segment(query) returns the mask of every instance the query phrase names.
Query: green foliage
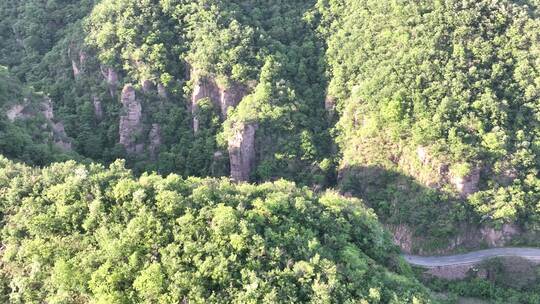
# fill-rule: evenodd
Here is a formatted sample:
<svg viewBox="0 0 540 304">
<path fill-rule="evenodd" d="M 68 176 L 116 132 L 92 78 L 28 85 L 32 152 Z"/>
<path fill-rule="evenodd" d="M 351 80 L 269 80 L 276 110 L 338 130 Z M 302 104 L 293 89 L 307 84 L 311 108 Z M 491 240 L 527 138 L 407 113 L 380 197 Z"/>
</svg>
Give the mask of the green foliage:
<svg viewBox="0 0 540 304">
<path fill-rule="evenodd" d="M 66 153 L 60 148 L 55 146 L 51 128 L 39 110 L 44 97 L 27 88 L 11 75 L 7 68 L 0 66 L 0 108 L 3 115 L 0 116 L 0 153 L 12 159 L 26 162 L 30 164 L 43 165 L 50 162 L 66 160 L 72 158 L 79 158 L 75 153 Z M 21 118 L 17 118 L 15 109 L 19 106 L 21 107 Z M 12 118 L 7 116 L 11 111 Z"/>
<path fill-rule="evenodd" d="M 340 114 L 338 142 L 344 155 L 342 161 L 343 167 L 368 166 L 381 167 L 417 178 L 420 184 L 441 186 L 454 178 L 465 177 L 475 168 L 481 169 L 480 192 L 470 198 L 465 209 L 475 209 L 470 218 L 481 217 L 484 221 L 495 224 L 515 221 L 529 228 L 537 227 L 537 194 L 539 154 L 537 143 L 540 135 L 538 108 L 540 87 L 538 31 L 532 29 L 540 27 L 537 1 L 376 1 L 320 0 L 317 5 L 323 20 L 319 31 L 328 44 L 327 57 L 330 77 L 329 94 L 337 99 L 337 107 Z M 427 147 L 429 160 L 418 168 L 411 168 L 418 147 Z M 431 208 L 430 204 L 419 206 L 403 200 L 407 208 Z M 433 180 L 422 179 L 427 172 L 437 177 Z M 451 168 L 447 173 L 435 160 Z M 394 194 L 377 198 L 388 202 Z M 426 201 L 423 193 L 413 201 Z M 404 222 L 414 225 L 414 218 L 407 218 Z M 440 212 L 442 219 L 448 214 Z M 434 219 L 424 218 L 428 223 Z"/>
<path fill-rule="evenodd" d="M 275 303 L 294 302 L 345 303 L 429 303 L 425 289 L 410 277 L 410 269 L 391 266 L 398 252 L 378 222 L 377 217 L 358 200 L 345 198 L 333 192 L 319 195 L 286 181 L 258 185 L 233 184 L 226 180 L 193 178 L 183 179 L 176 175 L 162 176 L 145 174 L 136 179 L 122 162 L 115 162 L 107 169 L 100 165 L 79 165 L 74 162 L 60 163 L 41 169 L 34 169 L 0 158 L 0 197 L 2 220 L 0 224 L 4 248 L 0 273 L 1 282 L 9 281 L 9 286 L 2 287 L 0 297 L 8 298 L 10 303 L 46 302 L 53 303 L 166 303 L 188 301 L 194 303 Z"/>
<path fill-rule="evenodd" d="M 538 0 L 473 1 L 275 0 L 148 0 L 8 1 L 0 2 L 0 66 L 0 108 L 5 114 L 15 105 L 28 102 L 28 118 L 11 120 L 0 116 L 0 152 L 11 159 L 42 166 L 55 161 L 85 157 L 113 167 L 83 166 L 70 163 L 35 170 L 0 161 L 4 167 L 0 186 L 5 264 L 0 265 L 0 302 L 100 303 L 223 302 L 341 302 L 380 303 L 418 302 L 425 298 L 401 261 L 392 266 L 384 260 L 395 253 L 373 215 L 357 202 L 329 193 L 320 196 L 282 181 L 258 186 L 234 185 L 220 180 L 182 179 L 175 174 L 165 178 L 143 172 L 174 173 L 184 176 L 225 176 L 230 171 L 226 146 L 242 125 L 256 124 L 256 164 L 251 173 L 254 181 L 261 182 L 285 178 L 318 190 L 335 184 L 338 166 L 342 190 L 364 198 L 387 225 L 409 227 L 425 241 L 412 249 L 439 249 L 464 226 L 497 225 L 515 221 L 530 232 L 539 230 L 539 127 L 540 70 Z M 136 143 L 145 147 L 141 153 L 129 153 L 119 144 L 120 88 L 133 82 L 143 115 Z M 202 99 L 191 112 L 191 94 L 198 77 L 214 81 L 221 91 L 241 87 L 247 93 L 225 119 L 216 100 Z M 44 95 L 52 99 L 56 120 L 63 122 L 74 153 L 64 153 L 55 146 L 50 122 L 38 113 Z M 478 192 L 464 199 L 450 189 L 476 172 L 481 172 Z M 150 129 L 159 124 L 159 148 L 151 152 Z M 324 99 L 336 102 L 336 118 L 324 110 Z M 139 179 L 113 161 L 124 157 Z M 118 74 L 118 84 L 106 82 L 108 69 Z M 494 287 L 479 282 L 478 293 Z M 201 126 L 196 133 L 191 126 L 195 117 Z M 148 80 L 156 88 L 142 88 Z M 420 160 L 418 147 L 427 151 Z"/>
<path fill-rule="evenodd" d="M 524 289 L 510 287 L 487 279 L 477 278 L 472 278 L 460 281 L 449 281 L 431 278 L 429 280 L 425 280 L 425 284 L 433 291 L 448 293 L 456 298 L 459 296 L 464 297 L 488 301 L 487 303 L 506 304 L 531 304 L 536 303 L 540 300 L 538 291 L 540 287 L 537 282 Z M 450 301 L 447 303 L 458 303 L 455 301 Z"/>
<path fill-rule="evenodd" d="M 208 152 L 213 146 L 210 137 L 217 137 L 223 148 L 231 136 L 233 124 L 258 123 L 257 146 L 259 156 L 255 177 L 258 181 L 284 177 L 307 184 L 324 183 L 324 175 L 319 174 L 312 178 L 312 173 L 329 152 L 330 139 L 327 133 L 328 128 L 322 103 L 326 85 L 322 63 L 323 47 L 314 30 L 316 20 L 305 19 L 312 9 L 313 1 L 303 1 L 291 3 L 280 1 L 148 1 L 142 4 L 126 1 L 100 1 L 85 22 L 88 35 L 86 39 L 89 45 L 95 48 L 102 63 L 126 71 L 129 78 L 136 81 L 149 80 L 169 86 L 179 82 L 188 84 L 183 89 L 190 93 L 189 84 L 185 76 L 190 69 L 193 77 L 206 77 L 216 80 L 222 88 L 241 85 L 251 88 L 251 94 L 244 98 L 225 122 L 223 134 L 214 124 L 200 124 L 204 129 L 193 142 L 187 154 L 200 156 L 188 160 L 200 167 L 209 168 L 205 163 L 212 162 L 212 151 Z M 189 171 L 198 175 L 208 174 L 208 170 Z M 205 152 L 201 151 L 200 142 L 209 144 Z M 163 76 L 170 82 L 162 81 Z"/>
</svg>

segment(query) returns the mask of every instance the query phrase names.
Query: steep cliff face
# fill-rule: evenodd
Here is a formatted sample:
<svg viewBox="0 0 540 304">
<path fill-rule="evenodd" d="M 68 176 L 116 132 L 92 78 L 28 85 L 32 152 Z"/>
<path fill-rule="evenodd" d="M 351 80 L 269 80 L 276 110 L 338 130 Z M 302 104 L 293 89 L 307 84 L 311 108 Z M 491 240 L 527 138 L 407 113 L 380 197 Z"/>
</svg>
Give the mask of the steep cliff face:
<svg viewBox="0 0 540 304">
<path fill-rule="evenodd" d="M 233 83 L 230 87 L 226 88 L 222 87 L 219 87 L 220 98 L 219 103 L 221 111 L 221 116 L 224 120 L 227 118 L 228 110 L 237 106 L 243 98 L 247 95 L 248 89 L 246 86 L 237 83 Z"/>
<path fill-rule="evenodd" d="M 211 101 L 215 108 L 220 110 L 220 116 L 223 121 L 227 118 L 227 114 L 230 108 L 236 107 L 239 103 L 248 93 L 248 87 L 242 84 L 236 83 L 232 83 L 227 87 L 220 85 L 212 78 L 204 76 L 200 76 L 198 71 L 195 69 L 191 71 L 190 78 L 194 80 L 194 84 L 191 102 L 191 111 L 193 115 L 193 129 L 196 133 L 199 128 L 199 121 L 196 116 L 198 109 L 198 102 L 206 97 Z"/>
<path fill-rule="evenodd" d="M 451 180 L 455 188 L 459 192 L 460 197 L 465 198 L 479 191 L 480 169 L 478 168 L 474 168 L 467 174 L 463 176 L 453 176 Z"/>
<path fill-rule="evenodd" d="M 79 78 L 79 77 L 84 70 L 87 57 L 87 54 L 82 50 L 77 51 L 73 49 L 70 47 L 68 50 L 68 55 L 71 59 L 73 74 L 74 78 Z"/>
<path fill-rule="evenodd" d="M 511 244 L 511 241 L 519 237 L 523 232 L 521 228 L 514 224 L 504 224 L 501 228 L 496 228 L 489 226 L 481 226 L 477 227 L 465 226 L 461 227 L 459 233 L 449 239 L 446 247 L 441 247 L 434 250 L 426 249 L 425 246 L 427 240 L 416 235 L 411 227 L 402 224 L 400 225 L 387 225 L 388 230 L 392 233 L 394 243 L 401 248 L 402 251 L 406 253 L 433 254 L 446 254 L 451 253 L 458 249 L 473 249 L 485 246 L 492 248 L 499 247 L 503 247 Z"/>
<path fill-rule="evenodd" d="M 120 144 L 123 145 L 128 153 L 140 153 L 143 149 L 143 145 L 137 143 L 137 136 L 139 136 L 142 131 L 142 107 L 140 102 L 136 98 L 136 93 L 134 87 L 130 84 L 128 84 L 123 87 L 121 98 L 121 102 L 123 106 L 122 113 L 120 117 L 119 132 Z"/>
<path fill-rule="evenodd" d="M 329 119 L 333 119 L 335 114 L 336 103 L 336 99 L 333 96 L 326 94 L 324 106 Z"/>
<path fill-rule="evenodd" d="M 15 121 L 17 119 L 22 119 L 26 118 L 30 116 L 30 113 L 28 113 L 27 108 L 24 104 L 16 104 L 11 107 L 6 111 L 6 115 L 11 122 Z"/>
<path fill-rule="evenodd" d="M 93 96 L 92 99 L 94 110 L 94 114 L 97 120 L 101 120 L 103 117 L 103 110 L 102 103 L 100 98 L 96 96 Z"/>
<path fill-rule="evenodd" d="M 255 135 L 258 125 L 256 124 L 251 124 L 237 123 L 234 128 L 234 134 L 229 140 L 228 144 L 229 158 L 230 158 L 231 178 L 236 181 L 248 181 L 255 162 Z"/>
<path fill-rule="evenodd" d="M 207 77 L 200 77 L 198 71 L 194 70 L 191 74 L 191 78 L 194 80 L 194 84 L 191 101 L 191 110 L 193 117 L 193 121 L 192 126 L 195 133 L 197 133 L 199 129 L 199 120 L 197 114 L 199 109 L 198 104 L 201 99 L 208 98 L 215 105 L 219 105 L 220 95 L 220 91 L 215 81 Z"/>
<path fill-rule="evenodd" d="M 395 161 L 401 169 L 427 187 L 435 189 L 440 189 L 446 185 L 451 185 L 457 195 L 463 199 L 479 191 L 479 185 L 481 174 L 480 168 L 474 167 L 465 174 L 458 174 L 451 171 L 452 164 L 442 156 L 436 157 L 429 147 L 422 146 L 418 146 L 415 151 L 406 147 L 395 156 Z"/>
<path fill-rule="evenodd" d="M 41 108 L 40 110 L 43 115 L 46 119 L 50 121 L 51 120 L 54 118 L 53 106 L 51 101 L 49 98 L 45 98 L 45 100 L 41 102 L 40 106 Z"/>
<path fill-rule="evenodd" d="M 229 109 L 236 107 L 248 92 L 247 86 L 235 82 L 228 87 L 221 86 L 212 78 L 199 76 L 199 72 L 193 68 L 189 77 L 194 80 L 194 84 L 191 102 L 191 109 L 193 117 L 193 129 L 196 134 L 200 127 L 197 115 L 198 109 L 198 102 L 203 99 L 208 98 L 212 103 L 214 107 L 220 111 L 220 117 L 222 121 L 226 120 Z M 258 124 L 252 124 L 236 123 L 234 130 L 234 134 L 228 141 L 228 145 L 230 169 L 230 175 L 233 180 L 238 181 L 248 181 L 255 161 L 255 134 Z M 214 156 L 215 163 L 221 156 L 221 152 L 218 151 Z"/>
<path fill-rule="evenodd" d="M 149 145 L 148 149 L 150 154 L 151 159 L 155 160 L 157 157 L 161 143 L 161 127 L 158 123 L 154 123 L 149 133 Z"/>
<path fill-rule="evenodd" d="M 101 73 L 109 87 L 109 90 L 111 95 L 114 99 L 116 88 L 118 87 L 119 83 L 119 79 L 118 74 L 114 69 L 110 67 L 100 66 Z"/>
<path fill-rule="evenodd" d="M 158 96 L 165 99 L 168 98 L 168 93 L 166 88 L 163 84 L 159 83 L 158 82 L 157 88 Z"/>
<path fill-rule="evenodd" d="M 72 149 L 72 144 L 65 131 L 65 128 L 62 122 L 57 122 L 52 125 L 54 140 L 55 145 L 65 151 L 71 151 Z"/>
<path fill-rule="evenodd" d="M 152 81 L 147 79 L 143 79 L 141 82 L 141 86 L 144 93 L 148 93 L 154 90 L 155 86 L 153 82 Z"/>
<path fill-rule="evenodd" d="M 480 232 L 482 239 L 488 246 L 493 247 L 501 247 L 509 244 L 512 239 L 518 236 L 523 232 L 521 228 L 514 224 L 504 224 L 500 229 L 496 229 L 492 227 L 481 227 Z"/>
<path fill-rule="evenodd" d="M 50 98 L 46 97 L 40 104 L 40 110 L 42 115 L 46 118 L 51 129 L 51 134 L 54 142 L 56 146 L 66 151 L 70 151 L 72 148 L 72 144 L 65 131 L 65 128 L 62 122 L 54 122 L 54 115 L 53 104 Z"/>
<path fill-rule="evenodd" d="M 52 102 L 50 98 L 46 97 L 37 105 L 38 114 L 35 107 L 26 97 L 22 104 L 16 104 L 12 106 L 6 111 L 6 115 L 9 121 L 13 122 L 19 119 L 30 119 L 35 118 L 40 114 L 46 119 L 46 123 L 41 125 L 41 128 L 49 134 L 49 137 L 55 145 L 65 151 L 70 151 L 72 148 L 71 140 L 67 135 L 63 123 L 54 119 L 54 111 Z"/>
</svg>

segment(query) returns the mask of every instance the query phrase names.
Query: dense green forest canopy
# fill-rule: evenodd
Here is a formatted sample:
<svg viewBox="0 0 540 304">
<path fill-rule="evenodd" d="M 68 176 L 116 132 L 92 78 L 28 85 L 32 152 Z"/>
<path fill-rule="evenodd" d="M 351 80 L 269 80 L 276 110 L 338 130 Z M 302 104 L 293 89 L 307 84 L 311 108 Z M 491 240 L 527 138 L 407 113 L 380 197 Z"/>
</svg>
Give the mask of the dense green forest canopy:
<svg viewBox="0 0 540 304">
<path fill-rule="evenodd" d="M 377 218 L 356 199 L 345 199 L 325 189 L 332 188 L 365 201 L 387 228 L 409 232 L 407 251 L 452 250 L 465 233 L 507 228 L 518 233 L 514 243 L 540 244 L 540 2 L 536 0 L 387 0 L 140 0 L 0 0 L 0 112 L 0 154 L 4 155 L 0 192 L 3 236 L 3 295 L 16 302 L 138 302 L 201 301 L 206 297 L 227 302 L 320 301 L 364 300 L 368 302 L 423 301 L 424 293 L 393 257 L 396 252 L 378 225 Z M 246 179 L 261 186 L 233 185 L 222 178 L 241 168 Z M 222 233 L 209 224 L 217 213 L 221 215 Z M 87 165 L 71 163 L 46 165 L 71 158 Z M 304 249 L 275 251 L 275 244 Z M 114 161 L 123 158 L 130 172 Z M 209 260 L 222 266 L 209 271 Z M 11 160 L 24 162 L 32 168 L 14 164 Z M 479 238 L 471 246 L 487 245 Z M 330 275 L 316 277 L 324 268 Z"/>
<path fill-rule="evenodd" d="M 38 4 L 11 2 L 2 3 L 3 42 L 0 63 L 9 67 L 13 74 L 45 92 L 56 102 L 58 115 L 64 119 L 67 133 L 73 138 L 76 151 L 95 160 L 110 162 L 119 157 L 128 158 L 130 165 L 142 171 L 178 172 L 187 175 L 222 175 L 212 157 L 215 151 L 226 147 L 226 138 L 231 136 L 233 124 L 256 121 L 259 125 L 258 136 L 260 155 L 253 177 L 259 180 L 283 177 L 307 183 L 324 183 L 329 167 L 330 139 L 323 106 L 325 87 L 323 43 L 313 30 L 317 25 L 312 15 L 313 1 L 288 2 L 284 1 L 108 1 L 97 3 L 82 1 L 77 5 L 65 5 L 62 1 Z M 151 96 L 144 96 L 145 125 L 161 122 L 163 137 L 157 164 L 147 155 L 129 155 L 116 145 L 118 115 L 122 114 L 114 97 L 109 96 L 100 72 L 106 67 L 116 69 L 122 82 L 139 84 L 146 79 L 165 86 L 169 93 L 169 102 L 158 108 Z M 211 76 L 223 87 L 238 85 L 251 87 L 252 97 L 247 98 L 226 123 L 221 124 L 212 107 L 202 108 L 205 124 L 204 130 L 194 137 L 189 126 L 190 115 L 186 110 L 194 79 L 188 75 L 195 70 L 198 76 Z M 93 98 L 103 101 L 106 117 L 99 121 L 91 116 Z M 83 74 L 76 79 L 71 76 L 72 59 L 77 63 L 79 51 L 84 55 Z M 31 29 L 41 23 L 48 25 L 35 34 Z M 35 44 L 40 46 L 39 50 L 32 48 Z M 84 12 L 90 12 L 85 19 Z"/>
<path fill-rule="evenodd" d="M 352 172 L 347 187 L 363 194 L 368 201 L 379 201 L 380 215 L 395 223 L 408 223 L 417 227 L 423 223 L 433 228 L 433 218 L 440 219 L 437 230 L 442 233 L 464 216 L 464 208 L 468 211 L 467 218 L 499 225 L 516 221 L 532 230 L 538 229 L 540 138 L 540 37 L 537 1 L 319 1 L 319 10 L 323 16 L 321 32 L 326 38 L 330 81 L 328 91 L 340 113 L 337 141 L 343 154 L 341 165 L 343 170 Z M 454 198 L 448 184 L 475 179 L 475 193 L 467 198 L 465 205 L 456 207 L 462 197 Z M 412 184 L 400 175 L 412 176 L 420 186 Z M 434 185 L 441 193 L 425 189 L 425 185 Z M 370 190 L 365 186 L 370 178 L 376 186 Z M 387 173 L 374 174 L 376 166 Z M 456 201 L 447 207 L 440 203 L 445 201 Z M 396 189 L 399 184 L 408 189 L 404 191 Z"/>
<path fill-rule="evenodd" d="M 337 303 L 425 303 L 429 300 L 424 288 L 412 278 L 410 269 L 397 255 L 397 250 L 371 210 L 366 208 L 360 200 L 345 198 L 334 192 L 318 194 L 285 181 L 255 185 L 244 184 L 236 185 L 224 179 L 182 178 L 176 174 L 163 177 L 153 174 L 145 174 L 137 178 L 118 161 L 107 169 L 100 165 L 81 165 L 74 162 L 60 163 L 41 169 L 32 168 L 0 158 L 0 207 L 2 218 L 0 222 L 3 247 L 0 268 L 0 298 L 2 302 L 17 303 L 209 303 L 292 303 L 302 302 Z"/>
</svg>

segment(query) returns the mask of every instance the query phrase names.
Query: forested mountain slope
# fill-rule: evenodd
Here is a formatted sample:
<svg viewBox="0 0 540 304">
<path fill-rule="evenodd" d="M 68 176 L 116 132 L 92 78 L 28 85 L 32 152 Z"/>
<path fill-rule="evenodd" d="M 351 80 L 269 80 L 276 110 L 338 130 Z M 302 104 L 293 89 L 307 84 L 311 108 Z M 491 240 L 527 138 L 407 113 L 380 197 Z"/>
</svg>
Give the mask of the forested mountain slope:
<svg viewBox="0 0 540 304">
<path fill-rule="evenodd" d="M 0 198 L 2 247 L 0 269 L 0 301 L 4 303 L 271 303 L 429 303 L 429 297 L 425 289 L 411 275 L 411 270 L 398 255 L 398 251 L 378 222 L 374 213 L 359 200 L 342 197 L 333 191 L 318 195 L 284 180 L 259 185 L 235 184 L 225 179 L 182 178 L 176 174 L 163 177 L 153 174 L 144 174 L 137 179 L 119 160 L 106 169 L 100 165 L 79 165 L 72 161 L 39 169 L 32 168 L 0 158 Z"/>
<path fill-rule="evenodd" d="M 44 165 L 52 161 L 59 161 L 76 158 L 80 158 L 76 154 L 69 151 L 71 144 L 70 139 L 66 136 L 63 124 L 55 119 L 51 100 L 41 93 L 37 93 L 26 87 L 17 79 L 8 73 L 7 68 L 0 66 L 0 108 L 3 114 L 0 118 L 0 149 L 4 156 L 24 161 L 29 164 Z"/>
<path fill-rule="evenodd" d="M 489 245 L 504 243 L 504 238 L 521 230 L 532 231 L 538 228 L 538 209 L 540 182 L 538 175 L 540 156 L 539 120 L 540 116 L 540 23 L 536 1 L 323 1 L 319 11 L 325 16 L 322 31 L 328 42 L 327 57 L 331 79 L 329 86 L 329 99 L 334 101 L 340 114 L 337 141 L 343 154 L 340 166 L 343 188 L 371 202 L 381 217 L 406 239 L 410 237 L 409 227 L 425 236 L 454 236 L 466 222 L 484 223 L 482 234 L 472 238 L 484 238 Z M 452 240 L 448 246 L 459 245 L 463 240 Z M 489 226 L 504 230 L 498 234 L 490 230 Z"/>
<path fill-rule="evenodd" d="M 203 177 L 230 177 L 233 181 L 260 183 L 286 179 L 320 192 L 333 187 L 347 196 L 360 197 L 378 216 L 402 250 L 410 252 L 448 252 L 459 248 L 516 244 L 539 245 L 540 215 L 540 137 L 540 3 L 536 0 L 439 0 L 435 1 L 313 0 L 171 0 L 29 1 L 0 1 L 0 128 L 0 153 L 13 160 L 39 166 L 68 158 L 107 165 L 122 157 L 137 176 L 148 172 Z"/>
<path fill-rule="evenodd" d="M 3 27 L 6 31 L 0 64 L 8 65 L 11 72 L 42 90 L 53 100 L 66 127 L 67 134 L 74 139 L 74 150 L 92 159 L 109 162 L 119 157 L 126 157 L 131 165 L 141 171 L 177 172 L 187 175 L 231 175 L 238 180 L 266 180 L 282 177 L 307 183 L 324 185 L 331 175 L 332 163 L 328 158 L 331 147 L 324 107 L 325 80 L 323 43 L 316 35 L 317 19 L 312 15 L 314 1 L 210 1 L 101 1 L 94 5 L 83 1 L 77 6 L 68 5 L 59 10 L 60 2 L 49 1 L 47 5 L 11 2 L 3 3 Z M 40 22 L 50 27 L 46 32 L 57 35 L 34 35 L 29 28 Z M 134 101 L 116 102 L 122 99 L 122 91 L 135 92 Z M 85 19 L 81 12 L 88 6 L 93 7 Z M 32 48 L 31 40 L 40 46 L 39 51 Z"/>
</svg>

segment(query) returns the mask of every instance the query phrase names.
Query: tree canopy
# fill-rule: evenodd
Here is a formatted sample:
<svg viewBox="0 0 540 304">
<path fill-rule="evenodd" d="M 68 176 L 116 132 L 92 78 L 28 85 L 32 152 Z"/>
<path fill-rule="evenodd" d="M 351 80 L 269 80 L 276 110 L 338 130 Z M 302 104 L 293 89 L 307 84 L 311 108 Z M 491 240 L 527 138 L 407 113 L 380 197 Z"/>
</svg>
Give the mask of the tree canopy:
<svg viewBox="0 0 540 304">
<path fill-rule="evenodd" d="M 107 169 L 100 165 L 81 165 L 74 162 L 58 163 L 42 169 L 32 168 L 1 158 L 0 163 L 0 191 L 1 230 L 3 247 L 0 268 L 1 298 L 11 303 L 149 303 L 282 303 L 287 302 L 354 303 L 427 303 L 429 299 L 424 288 L 411 277 L 411 271 L 397 255 L 398 251 L 378 222 L 375 214 L 358 199 L 345 198 L 333 192 L 318 194 L 285 181 L 255 185 L 232 183 L 224 179 L 182 178 L 176 174 L 163 177 L 153 174 L 145 174 L 137 178 L 119 160 Z"/>
</svg>

